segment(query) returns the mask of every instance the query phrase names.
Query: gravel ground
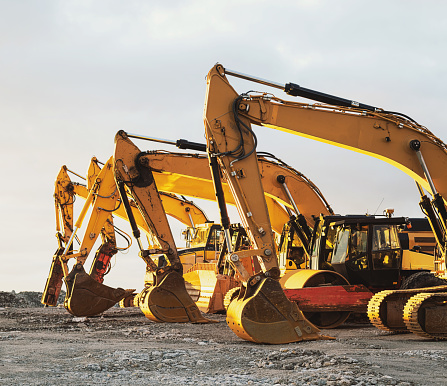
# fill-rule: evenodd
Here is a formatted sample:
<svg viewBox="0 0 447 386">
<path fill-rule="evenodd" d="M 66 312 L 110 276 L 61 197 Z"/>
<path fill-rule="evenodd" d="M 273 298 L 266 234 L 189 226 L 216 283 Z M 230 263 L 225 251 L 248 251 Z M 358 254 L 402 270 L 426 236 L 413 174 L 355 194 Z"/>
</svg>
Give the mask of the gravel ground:
<svg viewBox="0 0 447 386">
<path fill-rule="evenodd" d="M 65 384 L 88 385 L 99 384 L 120 385 L 126 384 L 139 385 L 335 385 L 447 385 L 443 371 L 447 358 L 447 342 L 424 340 L 413 335 L 384 333 L 369 325 L 347 324 L 341 328 L 323 331 L 332 336 L 337 340 L 305 342 L 281 345 L 260 345 L 241 340 L 227 328 L 224 315 L 210 315 L 220 323 L 206 325 L 154 323 L 146 319 L 138 309 L 111 308 L 101 316 L 92 318 L 75 318 L 62 308 L 36 308 L 2 307 L 0 302 L 0 385 L 56 385 Z"/>
</svg>

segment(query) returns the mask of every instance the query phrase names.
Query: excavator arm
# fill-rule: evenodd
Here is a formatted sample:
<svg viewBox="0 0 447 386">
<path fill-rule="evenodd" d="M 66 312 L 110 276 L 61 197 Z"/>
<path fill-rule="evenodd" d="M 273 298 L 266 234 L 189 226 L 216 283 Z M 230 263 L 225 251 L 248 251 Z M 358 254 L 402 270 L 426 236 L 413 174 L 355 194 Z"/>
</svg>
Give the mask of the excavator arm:
<svg viewBox="0 0 447 386">
<path fill-rule="evenodd" d="M 119 132 L 115 138 L 115 151 L 114 155 L 115 163 L 114 172 L 117 186 L 134 234 L 140 249 L 140 255 L 147 264 L 147 270 L 154 272 L 155 276 L 154 285 L 146 288 L 140 295 L 139 305 L 146 317 L 154 321 L 209 323 L 208 319 L 204 318 L 186 290 L 185 282 L 182 276 L 183 269 L 171 231 L 150 166 L 142 157 L 143 153 L 129 140 L 124 132 Z M 142 216 L 158 242 L 161 248 L 156 250 L 144 249 L 140 239 L 140 235 L 127 198 L 127 192 L 132 196 Z M 169 265 L 158 267 L 152 259 L 150 255 L 164 253 L 169 261 Z"/>
<path fill-rule="evenodd" d="M 319 334 L 319 330 L 306 319 L 296 304 L 287 299 L 278 281 L 280 274 L 271 224 L 258 165 L 256 151 L 257 140 L 250 126 L 250 120 L 239 114 L 240 109 L 239 105 L 242 100 L 228 82 L 222 66 L 217 66 L 208 73 L 204 117 L 207 146 L 216 194 L 223 220 L 226 216 L 225 198 L 222 192 L 220 177 L 221 170 L 230 188 L 243 224 L 254 248 L 247 251 L 229 251 L 228 259 L 244 281 L 238 298 L 230 303 L 227 312 L 227 323 L 236 335 L 244 339 L 264 343 L 283 343 L 326 338 Z M 257 272 L 251 278 L 244 268 L 243 260 L 257 256 L 263 272 Z"/>
<path fill-rule="evenodd" d="M 65 262 L 61 261 L 60 256 L 64 253 L 65 247 L 65 243 L 69 240 L 73 230 L 73 205 L 75 197 L 73 185 L 67 171 L 67 167 L 63 165 L 60 170 L 55 181 L 55 190 L 54 195 L 56 222 L 56 236 L 58 243 L 58 247 L 53 256 L 49 274 L 41 300 L 42 304 L 53 306 L 57 305 L 58 298 L 61 290 L 64 274 L 67 270 Z"/>
<path fill-rule="evenodd" d="M 360 109 L 316 104 L 312 105 L 287 101 L 262 95 L 250 95 L 243 99 L 239 106 L 241 115 L 249 119 L 251 123 L 295 134 L 372 156 L 382 160 L 402 170 L 429 191 L 435 185 L 437 191 L 444 197 L 447 193 L 447 180 L 444 175 L 447 165 L 447 147 L 442 141 L 425 128 L 412 121 L 382 110 L 372 111 L 365 111 Z M 417 152 L 423 153 L 423 158 L 434 185 L 430 187 L 428 179 L 423 167 L 418 159 Z"/>
</svg>

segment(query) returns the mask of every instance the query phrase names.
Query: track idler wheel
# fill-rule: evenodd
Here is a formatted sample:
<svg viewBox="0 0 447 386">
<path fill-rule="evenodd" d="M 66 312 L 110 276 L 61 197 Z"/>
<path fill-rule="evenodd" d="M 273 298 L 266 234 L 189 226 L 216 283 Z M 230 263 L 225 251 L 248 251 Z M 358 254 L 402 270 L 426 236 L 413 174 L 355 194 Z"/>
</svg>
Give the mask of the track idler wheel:
<svg viewBox="0 0 447 386">
<path fill-rule="evenodd" d="M 404 321 L 409 331 L 425 338 L 440 340 L 447 340 L 447 293 L 421 293 L 411 297 L 404 307 L 403 316 Z"/>
<path fill-rule="evenodd" d="M 204 318 L 197 306 L 191 298 L 186 289 L 184 280 L 181 274 L 177 271 L 169 267 L 165 267 L 157 270 L 156 277 L 156 285 L 145 288 L 139 295 L 139 305 L 141 310 L 148 319 L 158 322 L 183 323 L 189 322 L 196 323 L 213 323 L 214 321 Z"/>
<path fill-rule="evenodd" d="M 78 317 L 87 316 L 93 316 L 101 313 L 114 306 L 117 302 L 133 293 L 135 289 L 112 288 L 97 282 L 87 274 L 81 264 L 76 264 L 70 273 L 65 279 L 67 290 L 64 306 L 71 314 Z"/>
<path fill-rule="evenodd" d="M 259 275 L 250 278 L 246 287 L 241 287 L 241 291 L 237 299 L 233 300 L 230 304 L 227 311 L 227 323 L 233 332 L 242 339 L 258 343 L 279 344 L 309 340 L 333 339 L 326 336 L 321 335 L 319 329 L 307 320 L 299 309 L 296 303 L 289 301 L 285 295 L 278 281 Z"/>
</svg>

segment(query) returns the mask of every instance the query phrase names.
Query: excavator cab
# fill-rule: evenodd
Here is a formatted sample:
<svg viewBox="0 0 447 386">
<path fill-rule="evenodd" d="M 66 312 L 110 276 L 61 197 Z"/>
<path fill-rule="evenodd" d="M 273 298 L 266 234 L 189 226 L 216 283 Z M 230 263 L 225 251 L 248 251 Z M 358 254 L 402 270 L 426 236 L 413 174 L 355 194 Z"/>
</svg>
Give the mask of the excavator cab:
<svg viewBox="0 0 447 386">
<path fill-rule="evenodd" d="M 211 221 L 204 224 L 201 224 L 194 227 L 189 227 L 182 233 L 186 242 L 186 248 L 204 247 L 208 250 L 220 250 L 220 237 L 221 227 L 219 224 L 215 224 Z"/>
<path fill-rule="evenodd" d="M 207 223 L 198 225 L 194 227 L 188 227 L 183 233 L 186 243 L 186 249 L 179 249 L 178 253 L 184 268 L 184 272 L 186 272 L 196 264 L 199 263 L 216 263 L 217 261 L 222 242 L 220 237 L 222 229 L 221 225 L 208 222 Z"/>
<path fill-rule="evenodd" d="M 396 288 L 400 285 L 401 277 L 402 251 L 398 234 L 398 227 L 405 223 L 405 218 L 391 218 L 368 216 L 327 216 L 319 220 L 315 228 L 311 260 L 311 268 L 316 269 L 331 269 L 341 274 L 352 284 L 362 284 L 370 288 Z"/>
<path fill-rule="evenodd" d="M 302 240 L 299 234 L 290 221 L 284 225 L 279 244 L 278 251 L 279 267 L 285 267 L 285 270 L 302 269 L 307 268 L 308 262 L 306 250 Z"/>
</svg>

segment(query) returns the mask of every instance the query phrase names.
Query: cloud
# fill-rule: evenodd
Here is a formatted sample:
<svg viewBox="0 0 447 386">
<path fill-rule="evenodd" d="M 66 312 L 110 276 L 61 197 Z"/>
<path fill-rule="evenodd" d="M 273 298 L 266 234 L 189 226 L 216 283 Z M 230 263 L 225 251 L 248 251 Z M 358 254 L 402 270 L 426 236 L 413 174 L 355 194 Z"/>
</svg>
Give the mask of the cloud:
<svg viewBox="0 0 447 386">
<path fill-rule="evenodd" d="M 0 283 L 9 289 L 42 289 L 54 248 L 53 181 L 61 164 L 83 174 L 92 155 L 104 161 L 113 153 L 113 136 L 120 129 L 172 139 L 186 138 L 193 141 L 204 142 L 202 115 L 206 73 L 218 61 L 232 69 L 278 82 L 294 82 L 310 88 L 403 112 L 425 124 L 441 138 L 447 138 L 444 121 L 446 52 L 443 48 L 447 33 L 444 18 L 447 5 L 438 1 L 377 2 L 339 1 L 239 1 L 116 1 L 0 1 L 0 128 L 1 132 L 0 153 L 4 183 L 0 186 L 1 202 L 0 233 L 4 247 L 1 260 L 9 269 L 17 261 L 34 264 L 37 271 L 18 286 L 13 285 L 17 277 L 0 273 Z M 256 127 L 260 141 L 258 149 L 272 152 L 304 173 L 318 185 L 334 208 L 340 213 L 373 211 L 384 196 L 384 205 L 397 206 L 396 215 L 418 215 L 416 191 L 411 180 L 379 161 L 326 145 Z M 230 79 L 238 93 L 254 88 L 274 92 L 277 96 L 288 98 L 279 90 L 274 90 L 240 80 Z M 142 149 L 155 149 L 159 147 L 141 142 Z M 33 252 L 21 248 L 24 239 Z M 132 281 L 128 271 L 121 278 Z M 218 219 L 217 210 L 209 216 Z M 115 283 L 121 281 L 118 272 Z"/>
</svg>

